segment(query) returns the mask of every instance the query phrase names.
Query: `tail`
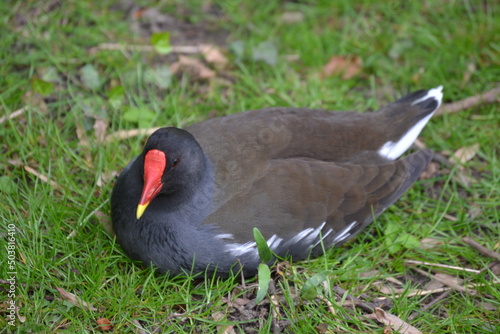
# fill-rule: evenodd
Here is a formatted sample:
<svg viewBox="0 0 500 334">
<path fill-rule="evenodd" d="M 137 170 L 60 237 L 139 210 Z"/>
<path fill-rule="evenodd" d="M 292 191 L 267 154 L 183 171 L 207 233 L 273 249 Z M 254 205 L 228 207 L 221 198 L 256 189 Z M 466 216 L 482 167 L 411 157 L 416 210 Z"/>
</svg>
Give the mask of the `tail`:
<svg viewBox="0 0 500 334">
<path fill-rule="evenodd" d="M 378 154 L 384 158 L 390 160 L 395 160 L 405 152 L 414 142 L 423 128 L 441 104 L 443 95 L 442 86 L 428 90 L 420 90 L 403 97 L 379 111 L 385 115 L 385 121 L 389 123 L 391 129 L 390 140 L 383 144 L 378 150 Z"/>
</svg>

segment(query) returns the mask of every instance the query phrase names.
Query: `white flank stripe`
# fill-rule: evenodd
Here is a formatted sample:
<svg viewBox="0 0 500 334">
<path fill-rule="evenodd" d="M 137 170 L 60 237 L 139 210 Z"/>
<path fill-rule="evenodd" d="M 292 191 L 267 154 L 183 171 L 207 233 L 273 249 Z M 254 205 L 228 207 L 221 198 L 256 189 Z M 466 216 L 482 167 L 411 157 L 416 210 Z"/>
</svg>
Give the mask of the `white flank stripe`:
<svg viewBox="0 0 500 334">
<path fill-rule="evenodd" d="M 437 101 L 438 105 L 436 109 L 433 112 L 422 119 L 416 124 L 411 128 L 408 131 L 398 142 L 394 142 L 390 141 L 386 142 L 378 151 L 379 155 L 385 158 L 390 160 L 394 160 L 401 156 L 413 143 L 417 138 L 420 133 L 426 124 L 430 119 L 441 104 L 442 99 L 443 95 L 442 91 L 443 87 L 439 85 L 439 87 L 429 90 L 427 94 L 423 97 L 413 102 L 412 105 L 419 103 L 426 100 L 426 99 L 433 98 Z"/>
<path fill-rule="evenodd" d="M 354 221 L 348 226 L 338 235 L 336 236 L 332 242 L 333 243 L 339 242 L 351 235 L 349 232 L 357 223 L 357 221 Z"/>
</svg>

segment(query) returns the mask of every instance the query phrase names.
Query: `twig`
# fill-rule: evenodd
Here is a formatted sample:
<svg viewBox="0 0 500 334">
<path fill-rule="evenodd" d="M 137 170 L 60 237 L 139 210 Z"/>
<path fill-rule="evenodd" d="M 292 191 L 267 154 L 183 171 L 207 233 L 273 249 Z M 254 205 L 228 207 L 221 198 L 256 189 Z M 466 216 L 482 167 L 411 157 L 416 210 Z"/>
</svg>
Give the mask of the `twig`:
<svg viewBox="0 0 500 334">
<path fill-rule="evenodd" d="M 500 253 L 498 253 L 483 246 L 474 240 L 469 237 L 463 237 L 462 240 L 464 242 L 470 246 L 474 248 L 482 254 L 497 260 L 500 260 Z"/>
<path fill-rule="evenodd" d="M 333 289 L 334 292 L 341 296 L 345 295 L 346 299 L 347 300 L 351 301 L 354 305 L 355 306 L 359 307 L 365 311 L 372 312 L 373 312 L 376 307 L 375 305 L 361 301 L 361 300 L 347 293 L 347 291 L 336 285 Z"/>
<path fill-rule="evenodd" d="M 450 295 L 450 291 L 446 291 L 444 292 L 433 300 L 425 305 L 419 310 L 414 312 L 408 317 L 408 321 L 412 321 L 414 319 L 420 314 L 424 312 L 434 305 L 439 302 L 445 298 Z"/>
<path fill-rule="evenodd" d="M 26 165 L 25 164 L 24 169 L 29 173 L 34 175 L 44 182 L 51 184 L 55 189 L 61 189 L 61 186 L 56 183 L 56 182 L 49 179 L 48 178 L 48 177 L 44 175 L 39 173 L 32 168 Z"/>
<path fill-rule="evenodd" d="M 474 106 L 485 103 L 493 103 L 499 100 L 500 91 L 500 87 L 498 87 L 493 89 L 482 94 L 477 95 L 467 98 L 451 103 L 446 104 L 439 109 L 436 113 L 436 115 L 441 115 L 447 113 L 451 113 L 458 112 L 462 110 L 468 109 Z"/>
<path fill-rule="evenodd" d="M 17 110 L 8 115 L 4 116 L 0 118 L 0 124 L 1 124 L 10 119 L 12 119 L 21 116 L 27 109 L 27 107 L 23 107 L 23 108 Z"/>
<path fill-rule="evenodd" d="M 95 47 L 91 48 L 89 51 L 93 53 L 103 50 L 131 51 L 146 52 L 152 52 L 156 49 L 152 46 L 148 45 L 126 45 L 114 43 L 102 43 Z M 171 53 L 196 54 L 201 53 L 202 47 L 195 45 L 196 46 L 184 45 L 175 45 L 171 47 Z"/>
<path fill-rule="evenodd" d="M 326 303 L 331 314 L 335 316 L 336 314 L 334 307 L 333 309 L 333 304 L 328 299 L 321 295 L 318 295 L 317 298 Z"/>
<path fill-rule="evenodd" d="M 150 135 L 157 130 L 161 128 L 159 127 L 155 127 L 153 128 L 143 129 L 121 130 L 108 135 L 105 137 L 104 142 L 108 143 L 113 141 L 116 140 L 121 140 L 126 139 L 137 136 L 144 135 Z"/>
<path fill-rule="evenodd" d="M 417 264 L 430 266 L 437 267 L 446 268 L 456 270 L 460 270 L 473 273 L 480 273 L 480 270 L 471 269 L 462 267 L 446 265 L 444 264 L 432 263 L 414 260 L 405 260 L 404 263 L 413 264 Z"/>
<path fill-rule="evenodd" d="M 394 298 L 398 298 L 403 296 L 404 295 L 405 297 L 422 296 L 448 291 L 452 289 L 451 287 L 442 287 L 444 288 L 440 288 L 428 290 L 420 290 L 420 289 L 412 291 L 411 293 L 405 294 L 396 294 L 395 293 Z M 386 299 L 388 299 L 388 297 L 378 297 L 377 300 L 382 301 Z"/>
<path fill-rule="evenodd" d="M 136 318 L 135 320 L 134 318 L 133 323 L 137 328 L 138 330 L 138 334 L 147 334 L 147 333 L 144 329 L 140 323 Z"/>
</svg>

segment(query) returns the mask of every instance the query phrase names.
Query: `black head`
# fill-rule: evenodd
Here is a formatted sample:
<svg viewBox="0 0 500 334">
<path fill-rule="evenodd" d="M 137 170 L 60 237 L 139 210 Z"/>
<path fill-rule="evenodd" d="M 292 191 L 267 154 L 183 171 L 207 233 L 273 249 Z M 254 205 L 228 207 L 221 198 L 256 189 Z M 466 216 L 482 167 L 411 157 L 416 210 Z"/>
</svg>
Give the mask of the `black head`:
<svg viewBox="0 0 500 334">
<path fill-rule="evenodd" d="M 200 146 L 194 137 L 188 132 L 184 130 L 172 127 L 168 127 L 159 129 L 150 136 L 141 155 L 143 162 L 144 172 L 143 170 L 144 183 L 142 194 L 137 211 L 137 218 L 139 218 L 146 209 L 151 200 L 157 196 L 171 196 L 174 202 L 182 201 L 196 190 L 198 183 L 204 174 L 206 167 L 205 156 Z"/>
</svg>

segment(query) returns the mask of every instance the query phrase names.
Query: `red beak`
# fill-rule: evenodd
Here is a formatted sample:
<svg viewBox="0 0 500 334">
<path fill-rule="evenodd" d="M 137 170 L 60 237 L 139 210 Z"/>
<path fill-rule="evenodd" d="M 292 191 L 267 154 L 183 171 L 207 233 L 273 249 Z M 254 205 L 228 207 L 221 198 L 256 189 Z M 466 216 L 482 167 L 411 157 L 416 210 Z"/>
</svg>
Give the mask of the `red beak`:
<svg viewBox="0 0 500 334">
<path fill-rule="evenodd" d="M 144 184 L 141 197 L 137 209 L 136 214 L 137 220 L 141 217 L 149 204 L 154 197 L 156 197 L 161 190 L 163 186 L 161 179 L 164 173 L 166 166 L 166 157 L 164 152 L 155 149 L 147 152 L 145 156 L 144 165 Z"/>
</svg>

